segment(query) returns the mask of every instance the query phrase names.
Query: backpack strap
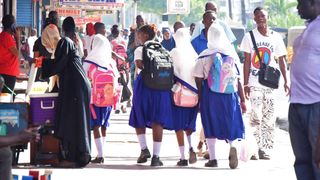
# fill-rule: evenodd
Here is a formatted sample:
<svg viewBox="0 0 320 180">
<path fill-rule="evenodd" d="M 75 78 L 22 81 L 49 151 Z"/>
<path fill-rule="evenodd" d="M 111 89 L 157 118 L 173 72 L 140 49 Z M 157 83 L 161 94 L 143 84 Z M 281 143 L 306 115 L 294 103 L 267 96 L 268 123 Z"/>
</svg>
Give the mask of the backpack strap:
<svg viewBox="0 0 320 180">
<path fill-rule="evenodd" d="M 258 48 L 256 44 L 255 38 L 252 30 L 250 31 L 249 32 L 251 38 L 252 44 L 253 44 L 256 55 L 258 57 L 260 65 L 260 69 L 262 66 L 261 64 L 262 62 L 258 49 Z"/>
<path fill-rule="evenodd" d="M 217 53 L 216 51 L 215 53 L 204 55 L 198 57 L 198 59 L 199 59 L 211 56 Z"/>
<path fill-rule="evenodd" d="M 83 62 L 89 63 L 101 68 L 105 70 L 110 70 L 108 68 L 101 66 L 96 63 L 89 60 L 84 60 Z"/>
<path fill-rule="evenodd" d="M 180 83 L 184 86 L 186 87 L 195 93 L 198 93 L 198 90 L 186 82 L 176 76 L 174 76 L 175 81 L 179 82 Z"/>
</svg>

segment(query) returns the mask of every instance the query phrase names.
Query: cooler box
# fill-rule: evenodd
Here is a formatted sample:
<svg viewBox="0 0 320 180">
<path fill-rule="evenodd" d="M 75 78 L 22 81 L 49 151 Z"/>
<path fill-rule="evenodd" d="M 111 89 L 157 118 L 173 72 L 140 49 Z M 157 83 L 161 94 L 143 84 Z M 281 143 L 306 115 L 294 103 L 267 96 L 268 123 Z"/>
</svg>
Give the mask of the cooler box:
<svg viewBox="0 0 320 180">
<path fill-rule="evenodd" d="M 42 125 L 46 124 L 49 125 L 53 125 L 54 124 L 55 114 L 55 109 L 57 105 L 57 101 L 58 93 L 46 93 L 44 94 L 30 94 L 30 102 L 31 120 L 33 125 Z"/>
</svg>

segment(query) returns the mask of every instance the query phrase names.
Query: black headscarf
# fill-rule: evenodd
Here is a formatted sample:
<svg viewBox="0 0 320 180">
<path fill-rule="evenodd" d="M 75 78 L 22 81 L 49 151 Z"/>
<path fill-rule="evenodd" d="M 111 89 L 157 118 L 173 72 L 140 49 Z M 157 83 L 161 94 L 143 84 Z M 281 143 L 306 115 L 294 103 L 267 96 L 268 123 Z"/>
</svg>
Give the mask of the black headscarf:
<svg viewBox="0 0 320 180">
<path fill-rule="evenodd" d="M 65 36 L 70 38 L 71 39 L 72 39 L 77 45 L 78 41 L 76 34 L 76 27 L 75 22 L 73 18 L 69 16 L 70 17 L 65 18 L 62 25 L 62 28 L 65 33 Z"/>
</svg>

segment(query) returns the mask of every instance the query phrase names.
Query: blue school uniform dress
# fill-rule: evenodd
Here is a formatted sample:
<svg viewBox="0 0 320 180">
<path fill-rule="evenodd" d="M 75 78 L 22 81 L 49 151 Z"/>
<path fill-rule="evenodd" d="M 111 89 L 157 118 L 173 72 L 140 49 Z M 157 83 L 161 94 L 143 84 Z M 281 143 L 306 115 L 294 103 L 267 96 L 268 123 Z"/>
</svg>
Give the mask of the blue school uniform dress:
<svg viewBox="0 0 320 180">
<path fill-rule="evenodd" d="M 96 115 L 96 119 L 93 118 L 92 113 L 91 114 L 91 122 L 90 120 L 91 129 L 92 129 L 97 126 L 101 126 L 108 127 L 109 125 L 109 121 L 112 109 L 112 107 L 111 106 L 105 107 L 98 107 L 94 105 L 93 106 L 93 107 L 95 111 Z"/>
<path fill-rule="evenodd" d="M 221 140 L 232 140 L 239 139 L 243 138 L 244 132 L 244 127 L 238 94 L 237 92 L 229 93 L 224 93 L 214 92 L 212 89 L 216 87 L 214 83 L 211 90 L 208 84 L 208 79 L 204 79 L 202 86 L 202 96 L 200 102 L 200 110 L 203 128 L 204 128 L 204 133 L 206 138 L 217 138 Z M 197 60 L 199 61 L 208 61 L 204 63 L 202 62 L 197 63 L 207 66 L 207 71 L 209 66 L 211 67 L 214 66 L 210 57 L 205 58 Z M 208 75 L 210 77 L 211 68 Z M 220 79 L 216 75 L 215 79 Z M 229 88 L 229 86 L 226 87 L 225 90 Z"/>
<path fill-rule="evenodd" d="M 239 139 L 243 138 L 244 130 L 244 126 L 240 106 L 238 95 L 237 93 L 226 94 L 218 93 L 211 91 L 208 85 L 207 80 L 204 80 L 202 88 L 202 97 L 200 101 L 200 109 L 202 124 L 204 129 L 204 133 L 206 138 L 211 138 L 215 137 L 221 140 L 232 140 Z"/>
<path fill-rule="evenodd" d="M 173 117 L 174 129 L 175 131 L 184 130 L 192 130 L 192 132 L 196 131 L 196 122 L 198 111 L 198 106 L 190 108 L 188 107 L 180 107 L 173 105 Z"/>
<path fill-rule="evenodd" d="M 130 114 L 129 121 L 129 125 L 135 128 L 141 128 L 148 127 L 150 128 L 153 122 L 158 123 L 162 125 L 164 129 L 171 130 L 173 129 L 172 106 L 172 95 L 171 90 L 157 90 L 149 88 L 145 86 L 142 77 L 142 72 L 137 77 L 134 83 L 133 96 L 132 103 L 133 105 Z M 142 47 L 138 47 L 135 52 L 135 59 L 142 59 Z"/>
</svg>

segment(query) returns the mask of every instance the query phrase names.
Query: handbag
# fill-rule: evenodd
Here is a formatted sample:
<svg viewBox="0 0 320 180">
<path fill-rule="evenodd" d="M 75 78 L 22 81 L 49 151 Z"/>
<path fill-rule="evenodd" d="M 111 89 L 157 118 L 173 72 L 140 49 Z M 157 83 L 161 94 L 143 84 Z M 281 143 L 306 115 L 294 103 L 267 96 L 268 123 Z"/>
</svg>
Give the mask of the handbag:
<svg viewBox="0 0 320 180">
<path fill-rule="evenodd" d="M 198 95 L 195 91 L 190 89 L 185 85 L 183 84 L 187 84 L 185 82 L 181 80 L 176 77 L 177 82 L 173 85 L 172 89 L 173 95 L 174 104 L 177 106 L 182 107 L 193 107 L 197 106 L 198 102 Z"/>
<path fill-rule="evenodd" d="M 277 89 L 279 86 L 280 75 L 280 71 L 276 68 L 270 66 L 262 62 L 258 49 L 256 43 L 254 36 L 252 31 L 248 32 L 250 33 L 251 38 L 256 54 L 258 57 L 260 64 L 260 68 L 258 74 L 258 79 L 259 83 L 265 86 L 270 88 Z"/>
</svg>

